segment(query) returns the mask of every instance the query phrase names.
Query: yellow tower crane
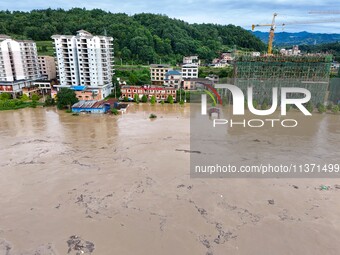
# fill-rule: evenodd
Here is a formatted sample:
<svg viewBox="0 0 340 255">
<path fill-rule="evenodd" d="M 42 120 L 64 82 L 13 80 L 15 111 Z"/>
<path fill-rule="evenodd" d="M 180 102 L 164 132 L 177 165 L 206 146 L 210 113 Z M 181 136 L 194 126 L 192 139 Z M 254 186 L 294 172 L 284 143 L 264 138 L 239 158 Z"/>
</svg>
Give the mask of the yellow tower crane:
<svg viewBox="0 0 340 255">
<path fill-rule="evenodd" d="M 267 52 L 270 56 L 272 53 L 272 49 L 274 37 L 274 34 L 276 26 L 275 23 L 275 19 L 277 15 L 277 13 L 275 13 L 273 14 L 272 23 L 270 24 L 253 24 L 252 27 L 252 31 L 254 31 L 255 27 L 264 26 L 270 26 L 269 37 L 268 46 L 268 50 Z"/>
<path fill-rule="evenodd" d="M 340 22 L 340 19 L 332 18 L 333 19 L 315 20 L 302 20 L 298 21 L 286 22 L 281 24 L 277 24 L 275 23 L 275 19 L 278 14 L 274 12 L 272 22 L 271 24 L 253 24 L 252 27 L 252 31 L 254 31 L 255 27 L 269 26 L 270 28 L 269 34 L 268 49 L 267 51 L 268 55 L 272 55 L 272 53 L 273 43 L 275 30 L 277 26 L 281 26 L 284 27 L 285 25 L 302 24 L 308 24 L 327 23 L 333 23 Z M 338 11 L 333 11 L 333 13 L 337 12 Z"/>
</svg>

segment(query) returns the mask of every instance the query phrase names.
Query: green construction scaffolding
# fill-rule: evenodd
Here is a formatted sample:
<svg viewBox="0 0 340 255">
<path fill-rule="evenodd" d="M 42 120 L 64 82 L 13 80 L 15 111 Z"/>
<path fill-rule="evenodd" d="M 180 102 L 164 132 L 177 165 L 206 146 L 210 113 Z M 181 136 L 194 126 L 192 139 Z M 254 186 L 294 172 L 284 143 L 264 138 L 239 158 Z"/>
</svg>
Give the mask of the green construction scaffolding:
<svg viewBox="0 0 340 255">
<path fill-rule="evenodd" d="M 339 104 L 340 102 L 340 78 L 333 78 L 331 79 L 330 80 L 329 98 L 329 101 L 334 102 L 332 103 Z"/>
<path fill-rule="evenodd" d="M 261 56 L 257 57 L 247 56 L 240 56 L 236 57 L 234 67 L 234 83 L 246 94 L 247 88 L 251 86 L 253 87 L 253 99 L 260 103 L 265 99 L 271 102 L 273 87 L 278 87 L 280 92 L 280 87 L 298 87 L 308 89 L 312 95 L 311 100 L 314 105 L 318 103 L 323 103 L 328 100 L 329 88 L 330 72 L 332 57 L 331 55 L 309 55 L 305 56 Z M 288 97 L 299 97 L 304 95 L 289 94 Z"/>
</svg>

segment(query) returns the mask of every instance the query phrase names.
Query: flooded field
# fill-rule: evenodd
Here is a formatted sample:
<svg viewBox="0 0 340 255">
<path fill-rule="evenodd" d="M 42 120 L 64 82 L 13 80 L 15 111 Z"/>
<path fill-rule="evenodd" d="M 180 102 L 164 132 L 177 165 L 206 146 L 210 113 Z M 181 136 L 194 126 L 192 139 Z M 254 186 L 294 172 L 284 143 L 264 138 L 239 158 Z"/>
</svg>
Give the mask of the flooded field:
<svg viewBox="0 0 340 255">
<path fill-rule="evenodd" d="M 122 116 L 100 115 L 85 115 L 75 116 L 53 109 L 42 108 L 0 112 L 0 194 L 0 255 L 96 254 L 100 255 L 125 254 L 131 255 L 168 254 L 201 254 L 205 255 L 234 254 L 339 254 L 340 216 L 340 179 L 190 179 L 190 107 L 170 106 L 131 105 L 127 114 Z M 313 141 L 329 141 L 333 148 L 322 147 L 317 151 L 319 156 L 338 155 L 340 143 L 336 138 L 340 136 L 339 123 L 333 116 L 320 116 L 319 127 L 311 126 L 309 131 L 296 133 L 296 141 L 304 141 L 309 134 L 317 136 Z M 274 145 L 277 141 L 268 134 L 261 134 Z M 149 120 L 150 113 L 155 113 L 159 118 Z M 310 143 L 299 144 L 299 152 L 303 145 L 310 147 Z M 265 153 L 270 154 L 272 147 L 268 145 Z M 290 157 L 299 157 L 299 153 L 290 153 Z M 325 185 L 325 189 L 320 189 L 320 185 Z"/>
</svg>

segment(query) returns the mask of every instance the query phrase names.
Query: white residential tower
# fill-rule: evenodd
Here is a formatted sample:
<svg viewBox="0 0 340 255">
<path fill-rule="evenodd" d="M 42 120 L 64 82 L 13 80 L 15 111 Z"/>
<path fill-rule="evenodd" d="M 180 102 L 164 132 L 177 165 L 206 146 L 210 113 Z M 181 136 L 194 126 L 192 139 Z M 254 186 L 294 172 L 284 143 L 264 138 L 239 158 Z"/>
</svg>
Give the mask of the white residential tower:
<svg viewBox="0 0 340 255">
<path fill-rule="evenodd" d="M 93 93 L 100 93 L 102 98 L 104 98 L 111 93 L 112 86 L 113 64 L 113 38 L 105 36 L 95 36 L 84 30 L 78 31 L 76 36 L 68 35 L 53 35 L 54 42 L 56 53 L 56 59 L 60 83 L 60 87 L 84 86 L 93 91 Z"/>
</svg>

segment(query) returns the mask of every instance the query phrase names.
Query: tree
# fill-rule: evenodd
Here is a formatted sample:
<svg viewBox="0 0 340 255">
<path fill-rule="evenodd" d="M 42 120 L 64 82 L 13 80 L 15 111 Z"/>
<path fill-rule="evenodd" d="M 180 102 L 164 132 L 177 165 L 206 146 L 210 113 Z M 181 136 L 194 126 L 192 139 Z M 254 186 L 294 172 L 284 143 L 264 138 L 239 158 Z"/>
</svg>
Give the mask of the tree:
<svg viewBox="0 0 340 255">
<path fill-rule="evenodd" d="M 150 100 L 151 105 L 154 105 L 156 102 L 156 97 L 153 95 Z"/>
<path fill-rule="evenodd" d="M 167 102 L 171 104 L 175 103 L 174 102 L 174 100 L 172 96 L 172 95 L 169 95 L 167 98 Z"/>
<path fill-rule="evenodd" d="M 139 95 L 138 94 L 134 94 L 134 101 L 137 103 L 139 103 Z"/>
<path fill-rule="evenodd" d="M 71 109 L 71 106 L 79 101 L 78 100 L 74 91 L 68 88 L 62 88 L 58 91 L 57 96 L 57 105 L 58 109 L 63 109 L 67 107 L 69 109 Z"/>
<path fill-rule="evenodd" d="M 141 99 L 141 102 L 146 103 L 148 100 L 147 96 L 145 95 L 143 95 Z"/>
<path fill-rule="evenodd" d="M 129 99 L 126 95 L 123 99 L 124 102 L 128 102 L 129 100 Z"/>
</svg>

